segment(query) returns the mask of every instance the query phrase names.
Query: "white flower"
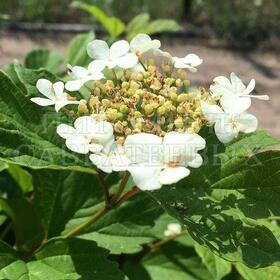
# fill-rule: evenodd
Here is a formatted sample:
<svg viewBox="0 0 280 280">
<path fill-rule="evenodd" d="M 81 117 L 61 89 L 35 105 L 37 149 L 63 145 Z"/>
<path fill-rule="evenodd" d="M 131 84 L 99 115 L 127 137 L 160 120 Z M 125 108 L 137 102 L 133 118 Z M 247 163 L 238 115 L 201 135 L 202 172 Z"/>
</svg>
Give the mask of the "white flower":
<svg viewBox="0 0 280 280">
<path fill-rule="evenodd" d="M 106 66 L 111 69 L 117 66 L 121 68 L 127 69 L 128 68 L 133 68 L 137 64 L 138 60 L 137 56 L 133 53 L 129 53 L 130 47 L 128 42 L 124 40 L 120 40 L 112 44 L 110 48 L 106 42 L 101 40 L 95 40 L 88 44 L 87 51 L 89 56 L 95 60 L 89 64 L 88 68 L 90 72 L 97 71 L 102 71 Z"/>
<path fill-rule="evenodd" d="M 231 73 L 230 80 L 223 76 L 216 77 L 214 80 L 214 84 L 209 87 L 213 97 L 221 96 L 220 102 L 223 108 L 229 113 L 231 112 L 235 114 L 237 113 L 241 113 L 245 111 L 250 107 L 251 103 L 251 98 L 255 98 L 264 100 L 268 100 L 270 98 L 266 95 L 260 95 L 258 96 L 250 94 L 255 88 L 255 81 L 253 78 L 250 82 L 247 87 L 243 83 L 236 75 L 235 73 Z"/>
<path fill-rule="evenodd" d="M 167 237 L 173 237 L 181 234 L 182 232 L 182 228 L 180 224 L 176 223 L 171 223 L 167 225 L 167 229 L 164 232 L 164 236 Z"/>
<path fill-rule="evenodd" d="M 69 70 L 68 73 L 69 75 L 73 80 L 66 82 L 65 87 L 67 90 L 72 91 L 76 91 L 80 89 L 87 81 L 94 80 L 100 80 L 104 78 L 104 74 L 102 72 L 98 71 L 91 72 L 89 71 L 85 68 L 80 66 L 76 66 L 72 67 L 72 66 L 68 64 L 67 66 Z"/>
<path fill-rule="evenodd" d="M 186 167 L 192 167 L 196 168 L 202 165 L 202 157 L 197 152 L 200 150 L 205 148 L 205 140 L 197 134 L 171 132 L 166 134 L 164 138 L 152 134 L 142 133 L 128 136 L 124 144 L 125 152 L 131 163 L 128 167 L 128 170 L 131 174 L 136 185 L 143 190 L 151 190 L 160 189 L 164 185 L 172 184 L 177 182 L 190 174 L 190 170 Z"/>
<path fill-rule="evenodd" d="M 204 114 L 208 121 L 214 123 L 214 127 L 215 133 L 218 139 L 223 143 L 228 143 L 238 136 L 239 132 L 250 133 L 254 132 L 257 128 L 258 122 L 255 116 L 246 112 L 240 113 L 235 113 L 231 110 L 227 111 L 227 107 L 223 109 L 217 105 L 210 105 L 202 101 L 201 104 L 202 110 Z"/>
<path fill-rule="evenodd" d="M 171 58 L 170 54 L 161 50 L 160 51 L 161 43 L 159 40 L 153 39 L 153 40 L 146 34 L 144 34 L 140 33 L 133 38 L 130 43 L 130 47 L 131 51 L 137 55 L 139 57 L 143 54 L 149 51 L 152 51 L 155 55 L 159 55 Z"/>
<path fill-rule="evenodd" d="M 93 154 L 90 155 L 90 159 L 94 165 L 95 165 L 101 170 L 107 173 L 110 173 L 114 171 L 118 172 L 121 171 L 126 171 L 130 162 L 124 153 L 124 150 L 122 146 L 115 143 L 111 146 L 111 150 L 103 153 L 99 153 Z"/>
<path fill-rule="evenodd" d="M 69 100 L 70 96 L 65 93 L 64 90 L 64 83 L 62 82 L 57 82 L 53 84 L 48 80 L 44 79 L 39 79 L 36 84 L 37 89 L 47 98 L 36 97 L 29 99 L 33 102 L 41 106 L 46 106 L 55 105 L 55 110 L 58 112 L 60 109 L 69 104 L 79 104 L 79 101 Z"/>
<path fill-rule="evenodd" d="M 92 117 L 88 116 L 84 116 L 76 119 L 74 123 L 74 127 L 64 124 L 60 124 L 57 128 L 57 132 L 62 138 L 66 139 L 66 146 L 71 150 L 78 153 L 85 154 L 89 152 L 97 153 L 110 150 L 110 148 L 114 141 L 113 131 L 113 127 L 109 122 L 103 121 L 97 121 Z"/>
<path fill-rule="evenodd" d="M 200 57 L 195 54 L 191 53 L 182 58 L 177 57 L 173 57 L 172 59 L 175 68 L 182 68 L 187 69 L 192 72 L 196 72 L 197 70 L 197 68 L 203 61 Z"/>
</svg>

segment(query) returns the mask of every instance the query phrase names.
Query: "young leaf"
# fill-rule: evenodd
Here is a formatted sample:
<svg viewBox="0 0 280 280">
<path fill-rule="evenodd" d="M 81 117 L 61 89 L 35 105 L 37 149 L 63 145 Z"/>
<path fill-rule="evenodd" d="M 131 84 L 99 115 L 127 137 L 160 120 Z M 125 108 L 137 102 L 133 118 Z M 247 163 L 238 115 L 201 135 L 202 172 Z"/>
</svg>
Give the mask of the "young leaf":
<svg viewBox="0 0 280 280">
<path fill-rule="evenodd" d="M 112 38 L 117 38 L 125 29 L 125 24 L 119 19 L 115 17 L 110 17 L 105 14 L 101 9 L 96 6 L 92 5 L 85 4 L 80 2 L 73 2 L 71 6 L 79 8 L 89 13 L 90 14 L 99 21 L 109 34 Z"/>
<path fill-rule="evenodd" d="M 250 150 L 263 147 L 273 143 L 272 138 L 258 133 L 243 138 L 239 138 L 235 143 L 226 147 L 216 143 L 217 156 L 211 156 L 211 144 L 206 165 L 197 170 L 192 170 L 191 175 L 173 187 L 165 188 L 149 194 L 153 197 L 173 216 L 187 226 L 189 232 L 198 243 L 203 244 L 222 257 L 231 261 L 241 261 L 252 267 L 261 267 L 280 264 L 280 247 L 278 237 L 267 227 L 254 219 L 268 218 L 272 215 L 280 216 L 278 204 L 280 197 L 279 187 L 280 173 L 280 152 L 264 152 L 251 157 L 246 156 Z"/>
<path fill-rule="evenodd" d="M 29 52 L 25 58 L 25 62 L 24 63 L 25 67 L 32 69 L 36 69 L 43 68 L 51 72 L 55 73 L 59 73 L 60 67 L 63 61 L 63 59 L 62 55 L 56 52 L 49 49 L 41 48 L 43 49 L 36 49 Z"/>
<path fill-rule="evenodd" d="M 0 145 L 0 159 L 3 161 L 33 168 L 71 169 L 80 170 L 87 172 L 94 172 L 92 168 L 88 168 L 89 164 L 87 160 L 83 157 L 66 150 L 62 139 L 57 135 L 56 130 L 57 125 L 62 122 L 68 122 L 67 118 L 62 114 L 54 113 L 51 108 L 41 108 L 31 102 L 28 96 L 34 96 L 34 85 L 26 83 L 24 88 L 20 88 L 21 84 L 15 85 L 3 71 L 0 71 L 0 125 L 0 136 L 1 140 Z M 34 75 L 39 72 L 33 72 Z"/>
<path fill-rule="evenodd" d="M 95 39 L 95 35 L 93 32 L 88 32 L 90 33 L 81 34 L 74 37 L 71 41 L 68 48 L 66 55 L 65 62 L 72 65 L 84 66 L 84 67 L 88 65 L 89 64 L 91 60 L 86 51 L 88 43 Z"/>
<path fill-rule="evenodd" d="M 181 27 L 176 21 L 167 19 L 160 19 L 152 21 L 146 28 L 145 27 L 144 33 L 152 35 L 150 34 L 153 34 L 163 32 L 172 32 L 181 30 Z"/>
<path fill-rule="evenodd" d="M 49 279 L 54 280 L 60 280 L 64 279 L 71 280 L 81 279 L 88 280 L 97 279 L 120 280 L 124 280 L 125 276 L 123 274 L 118 268 L 116 263 L 107 259 L 108 253 L 107 251 L 96 246 L 95 242 L 77 239 L 55 239 L 48 242 L 34 255 L 30 261 L 26 262 L 18 258 L 15 251 L 7 245 L 1 242 L 0 245 L 1 252 L 0 267 L 0 279 L 18 280 L 19 279 L 34 280 L 32 279 L 43 280 Z"/>
<path fill-rule="evenodd" d="M 203 263 L 210 273 L 212 277 L 211 279 L 216 280 L 220 280 L 231 272 L 231 263 L 226 261 L 212 253 L 210 250 L 196 243 L 195 244 L 195 249 L 197 253 L 201 258 Z"/>
</svg>

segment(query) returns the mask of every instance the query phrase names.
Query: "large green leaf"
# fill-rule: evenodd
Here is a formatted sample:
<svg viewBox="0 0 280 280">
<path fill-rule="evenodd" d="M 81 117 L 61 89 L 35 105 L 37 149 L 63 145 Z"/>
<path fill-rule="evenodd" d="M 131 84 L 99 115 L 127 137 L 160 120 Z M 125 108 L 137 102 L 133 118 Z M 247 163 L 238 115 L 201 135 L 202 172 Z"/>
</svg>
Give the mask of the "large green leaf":
<svg viewBox="0 0 280 280">
<path fill-rule="evenodd" d="M 143 30 L 148 24 L 150 19 L 150 15 L 147 13 L 142 13 L 140 14 L 135 16 L 128 24 L 126 28 L 126 36 L 128 40 L 130 40 L 136 35 L 139 33 L 143 32 Z"/>
<path fill-rule="evenodd" d="M 0 172 L 8 168 L 10 166 L 4 162 L 1 162 L 0 160 Z"/>
<path fill-rule="evenodd" d="M 265 152 L 252 156 L 248 156 L 253 150 L 278 143 L 262 131 L 240 138 L 232 145 L 224 146 L 208 138 L 208 153 L 204 156 L 206 164 L 199 169 L 192 171 L 190 176 L 175 186 L 162 188 L 161 190 L 151 193 L 152 197 L 158 201 L 170 214 L 187 226 L 190 233 L 197 242 L 208 247 L 217 254 L 230 261 L 241 261 L 252 267 L 261 267 L 273 264 L 280 265 L 280 253 L 279 238 L 268 228 L 255 219 L 267 218 L 273 215 L 280 215 L 279 201 L 280 197 L 280 152 Z"/>
<path fill-rule="evenodd" d="M 237 264 L 236 266 L 237 270 L 242 276 L 245 280 L 267 280 L 265 279 L 272 280 L 279 280 L 280 278 L 280 268 L 278 267 L 271 267 L 256 269 L 251 269 L 241 264 Z"/>
<path fill-rule="evenodd" d="M 107 259 L 108 252 L 101 248 L 97 247 L 95 242 L 76 239 L 72 239 L 58 239 L 52 240 L 47 243 L 34 255 L 30 261 L 26 262 L 18 258 L 15 251 L 7 245 L 3 243 L 0 243 L 1 254 L 0 263 L 0 279 L 19 280 L 44 280 L 48 279 L 55 280 L 75 280 L 79 279 L 88 280 L 96 279 L 117 280 L 125 279 L 123 273 L 118 269 L 117 264 Z"/>
<path fill-rule="evenodd" d="M 66 63 L 73 65 L 83 66 L 87 66 L 91 60 L 87 53 L 87 47 L 88 43 L 94 40 L 95 36 L 93 32 L 88 32 L 90 33 L 81 34 L 74 37 L 71 41 L 68 48 L 65 59 Z"/>
<path fill-rule="evenodd" d="M 35 205 L 38 213 L 43 219 L 49 237 L 58 236 L 71 230 L 75 227 L 86 221 L 96 212 L 104 206 L 104 197 L 102 189 L 95 176 L 74 172 L 70 173 L 66 172 L 48 171 L 39 170 L 41 171 L 34 171 L 35 201 Z M 150 242 L 155 239 L 155 235 L 153 231 L 156 219 L 162 214 L 161 208 L 150 199 L 146 194 L 142 193 L 137 195 L 134 199 L 111 211 L 97 221 L 80 234 L 80 238 L 95 240 L 99 246 L 106 248 L 112 253 L 116 254 L 123 253 L 132 253 L 142 250 L 141 245 Z M 118 182 L 116 175 L 112 175 L 106 180 L 110 180 L 111 192 L 114 191 Z M 112 176 L 115 180 L 111 180 Z"/>
<path fill-rule="evenodd" d="M 79 2 L 73 2 L 72 5 L 73 6 L 84 10 L 90 14 L 99 21 L 109 34 L 112 38 L 117 38 L 125 29 L 125 24 L 119 19 L 115 17 L 110 17 L 105 14 L 101 9 L 96 6 L 83 3 Z"/>
<path fill-rule="evenodd" d="M 25 62 L 24 63 L 27 68 L 36 69 L 43 68 L 51 72 L 55 73 L 59 73 L 61 64 L 62 64 L 63 60 L 63 59 L 62 55 L 56 52 L 49 49 L 43 48 L 39 49 L 36 49 L 29 52 L 25 58 Z"/>
<path fill-rule="evenodd" d="M 216 280 L 220 280 L 231 272 L 231 263 L 226 261 L 219 257 L 215 255 L 208 249 L 196 243 L 195 244 L 195 249 L 197 253 L 201 258 L 203 263 L 210 273 L 212 277 L 211 279 Z"/>
<path fill-rule="evenodd" d="M 78 155 L 67 150 L 61 138 L 56 133 L 56 128 L 59 123 L 70 121 L 61 113 L 55 113 L 52 108 L 42 108 L 31 102 L 29 98 L 35 95 L 36 74 L 40 74 L 40 71 L 33 72 L 29 70 L 34 76 L 26 78 L 27 73 L 24 70 L 20 72 L 20 77 L 16 86 L 4 71 L 0 71 L 0 136 L 1 140 L 0 145 L 0 159 L 3 161 L 17 164 L 33 168 L 45 168 L 82 170 L 86 172 L 93 172 L 86 157 Z M 24 87 L 22 85 L 24 80 Z"/>
<path fill-rule="evenodd" d="M 210 274 L 206 268 L 202 263 L 199 257 L 194 254 L 193 249 L 187 247 L 180 244 L 176 242 L 173 242 L 166 245 L 155 251 L 148 254 L 139 262 L 135 263 L 130 261 L 125 264 L 124 269 L 130 280 L 168 280 L 172 279 L 189 280 L 207 280 L 212 279 Z"/>
</svg>

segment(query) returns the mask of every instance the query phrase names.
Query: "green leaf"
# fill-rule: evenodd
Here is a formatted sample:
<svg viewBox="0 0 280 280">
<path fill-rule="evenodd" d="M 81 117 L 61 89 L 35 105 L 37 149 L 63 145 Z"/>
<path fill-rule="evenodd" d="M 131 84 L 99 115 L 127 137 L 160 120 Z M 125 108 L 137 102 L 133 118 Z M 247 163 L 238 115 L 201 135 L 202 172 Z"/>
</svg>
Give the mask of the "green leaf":
<svg viewBox="0 0 280 280">
<path fill-rule="evenodd" d="M 55 280 L 75 280 L 79 279 L 88 280 L 97 279 L 120 280 L 124 280 L 124 275 L 118 268 L 116 263 L 107 259 L 108 254 L 107 251 L 101 248 L 97 247 L 95 242 L 76 239 L 72 238 L 73 239 L 54 239 L 45 244 L 32 258 L 29 262 L 25 262 L 17 257 L 16 253 L 7 245 L 0 243 L 1 254 L 0 265 L 0 279 L 19 280 L 44 280 L 48 279 Z"/>
<path fill-rule="evenodd" d="M 102 189 L 95 176 L 76 172 L 68 173 L 69 172 L 45 171 L 33 171 L 35 191 L 35 205 L 37 212 L 43 220 L 43 223 L 48 233 L 48 237 L 54 237 L 68 232 L 77 226 L 86 221 L 95 213 L 104 206 L 104 197 Z M 138 194 L 135 198 L 116 209 L 112 210 L 89 227 L 85 231 L 80 233 L 79 237 L 90 240 L 96 241 L 98 245 L 107 249 L 112 253 L 116 254 L 125 253 L 135 253 L 142 249 L 142 244 L 149 243 L 155 239 L 155 235 L 153 231 L 156 219 L 163 213 L 162 209 L 149 198 L 145 193 Z M 110 180 L 110 189 L 112 193 L 120 181 L 116 175 L 111 175 L 106 181 Z M 113 181 L 109 178 L 116 177 Z"/>
<path fill-rule="evenodd" d="M 195 249 L 197 253 L 201 258 L 203 263 L 210 273 L 212 277 L 211 279 L 216 280 L 220 280 L 231 272 L 231 263 L 226 261 L 212 253 L 210 250 L 196 243 L 195 244 Z"/>
<path fill-rule="evenodd" d="M 191 249 L 175 242 L 172 242 L 162 247 L 154 252 L 150 253 L 143 258 L 139 263 L 127 262 L 124 267 L 124 271 L 128 276 L 130 280 L 168 280 L 172 279 L 189 280 L 207 280 L 211 279 L 211 275 L 201 262 L 200 258 L 193 253 Z"/>
<path fill-rule="evenodd" d="M 25 62 L 24 63 L 25 67 L 33 69 L 36 69 L 43 68 L 51 72 L 55 73 L 59 73 L 60 67 L 63 61 L 63 59 L 62 55 L 56 52 L 49 49 L 43 48 L 39 49 L 36 49 L 29 52 L 25 58 Z"/>
<path fill-rule="evenodd" d="M 149 22 L 150 18 L 150 15 L 147 13 L 142 13 L 140 14 L 135 16 L 128 24 L 126 28 L 126 36 L 128 40 L 130 40 L 136 35 L 142 31 L 146 27 Z"/>
<path fill-rule="evenodd" d="M 4 163 L 6 162 L 1 162 L 0 160 L 0 172 L 1 172 L 9 167 L 8 164 Z"/>
<path fill-rule="evenodd" d="M 7 214 L 12 220 L 15 233 L 16 237 L 16 241 L 17 249 L 21 252 L 31 252 L 39 246 L 43 240 L 45 236 L 43 228 L 39 219 L 32 206 L 29 201 L 22 197 L 13 197 L 15 198 L 4 199 L 0 198 L 0 203 L 1 207 Z"/>
<path fill-rule="evenodd" d="M 160 19 L 150 22 L 149 24 L 145 29 L 145 33 L 150 35 L 152 34 L 164 32 L 173 32 L 181 30 L 181 27 L 176 21 L 167 19 Z"/>
<path fill-rule="evenodd" d="M 95 39 L 95 34 L 92 32 L 88 32 L 90 33 L 81 34 L 74 37 L 71 41 L 68 48 L 66 55 L 65 62 L 72 65 L 85 66 L 86 66 L 90 63 L 91 59 L 88 55 L 87 52 L 87 47 L 88 43 Z"/>
<path fill-rule="evenodd" d="M 277 143 L 274 139 L 260 131 L 240 138 L 232 145 L 224 146 L 208 138 L 208 153 L 204 156 L 206 164 L 199 169 L 192 171 L 190 176 L 173 187 L 167 187 L 149 194 L 160 203 L 166 211 L 187 226 L 189 232 L 198 243 L 203 244 L 222 257 L 230 261 L 238 261 L 252 267 L 264 267 L 272 264 L 280 265 L 280 253 L 279 238 L 268 228 L 256 220 L 280 215 L 280 209 L 278 203 L 280 199 L 280 152 L 265 152 L 249 157 L 248 156 L 253 150 Z M 217 154 L 213 154 L 215 150 Z"/>
<path fill-rule="evenodd" d="M 17 183 L 20 187 L 23 192 L 26 193 L 32 191 L 33 189 L 32 175 L 27 171 L 21 167 L 17 165 L 13 164 L 9 164 L 8 172 Z"/>
<path fill-rule="evenodd" d="M 23 87 L 19 84 L 15 85 L 3 71 L 0 71 L 0 129 L 0 159 L 3 161 L 33 168 L 42 168 L 63 169 L 80 170 L 86 172 L 94 172 L 90 165 L 89 161 L 84 157 L 71 152 L 66 149 L 63 139 L 58 136 L 56 132 L 57 124 L 70 121 L 61 113 L 55 113 L 53 108 L 42 108 L 30 101 L 29 96 L 34 96 L 35 92 L 35 85 L 25 82 Z M 33 75 L 32 79 L 35 84 L 35 76 L 38 71 L 33 72 L 30 70 Z M 26 75 L 25 71 L 23 71 L 21 78 Z"/>
<path fill-rule="evenodd" d="M 267 279 L 272 280 L 279 280 L 280 278 L 280 268 L 278 267 L 271 267 L 256 269 L 251 269 L 241 264 L 236 264 L 236 268 L 237 270 L 242 276 L 245 280 L 263 280 Z"/>
<path fill-rule="evenodd" d="M 96 6 L 92 5 L 85 4 L 80 2 L 73 2 L 72 5 L 74 7 L 79 8 L 89 13 L 90 14 L 99 21 L 106 30 L 110 35 L 113 38 L 117 38 L 125 29 L 125 24 L 119 19 L 115 17 L 110 17 L 105 14 L 101 9 Z"/>
</svg>

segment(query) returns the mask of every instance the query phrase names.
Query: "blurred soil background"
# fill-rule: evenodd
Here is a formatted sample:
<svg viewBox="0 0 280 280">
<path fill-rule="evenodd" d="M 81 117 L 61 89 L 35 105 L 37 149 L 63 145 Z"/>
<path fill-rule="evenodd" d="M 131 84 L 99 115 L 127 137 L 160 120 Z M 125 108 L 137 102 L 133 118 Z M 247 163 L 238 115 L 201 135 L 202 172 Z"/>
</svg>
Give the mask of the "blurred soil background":
<svg viewBox="0 0 280 280">
<path fill-rule="evenodd" d="M 132 17 L 142 12 L 148 12 L 152 18 L 171 18 L 177 20 L 182 26 L 184 30 L 198 30 L 195 36 L 188 36 L 184 33 L 163 35 L 160 36 L 164 48 L 177 56 L 182 56 L 192 52 L 197 54 L 204 59 L 204 63 L 199 67 L 198 73 L 189 75 L 192 84 L 208 87 L 215 76 L 222 75 L 228 76 L 233 70 L 244 82 L 249 83 L 251 78 L 255 78 L 257 82 L 256 90 L 257 94 L 269 94 L 271 99 L 267 102 L 254 100 L 251 112 L 257 116 L 261 127 L 266 129 L 280 139 L 280 4 L 280 0 L 237 0 L 233 1 L 215 0 L 204 1 L 200 0 L 173 0 L 171 6 L 168 0 L 86 0 L 82 2 L 98 5 L 108 14 L 120 17 L 124 22 L 128 22 Z M 2 23 L 24 22 L 43 23 L 74 23 L 97 24 L 94 19 L 80 10 L 70 8 L 71 0 L 10 0 L 8 1 L 0 1 L 0 19 L 2 13 Z M 64 53 L 69 42 L 75 34 L 67 33 L 13 32 L 1 27 L 0 34 L 0 68 L 15 59 L 23 61 L 25 54 L 35 48 L 46 47 Z"/>
</svg>

